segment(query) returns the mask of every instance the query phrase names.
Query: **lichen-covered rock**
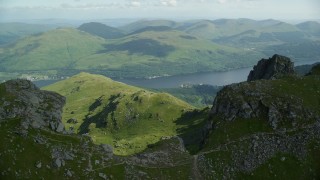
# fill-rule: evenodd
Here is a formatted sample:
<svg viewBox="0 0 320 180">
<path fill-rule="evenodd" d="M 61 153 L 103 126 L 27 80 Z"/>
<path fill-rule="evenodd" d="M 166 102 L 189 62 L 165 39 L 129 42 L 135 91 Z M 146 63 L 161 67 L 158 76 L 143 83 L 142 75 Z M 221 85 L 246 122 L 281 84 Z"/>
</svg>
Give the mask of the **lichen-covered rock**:
<svg viewBox="0 0 320 180">
<path fill-rule="evenodd" d="M 263 79 L 276 79 L 285 75 L 293 75 L 295 74 L 294 67 L 294 63 L 287 57 L 275 54 L 272 58 L 266 59 L 261 59 L 258 63 L 258 64 L 254 66 L 253 70 L 249 73 L 247 81 L 251 81 Z"/>
<path fill-rule="evenodd" d="M 50 128 L 55 131 L 60 132 L 64 131 L 64 127 L 61 121 L 62 109 L 65 103 L 65 97 L 53 92 L 46 91 L 42 91 L 31 82 L 27 80 L 21 80 L 11 80 L 1 84 L 1 94 L 2 103 L 0 103 L 0 121 L 9 119 L 14 118 L 22 118 L 21 127 L 24 129 L 28 129 L 29 127 L 38 128 Z"/>
</svg>

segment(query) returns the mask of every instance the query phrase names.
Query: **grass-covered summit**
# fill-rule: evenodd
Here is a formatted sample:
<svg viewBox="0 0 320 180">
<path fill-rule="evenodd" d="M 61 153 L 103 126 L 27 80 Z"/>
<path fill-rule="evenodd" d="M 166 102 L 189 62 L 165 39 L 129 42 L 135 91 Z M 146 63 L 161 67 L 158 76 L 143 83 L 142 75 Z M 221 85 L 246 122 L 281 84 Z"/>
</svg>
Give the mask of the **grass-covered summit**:
<svg viewBox="0 0 320 180">
<path fill-rule="evenodd" d="M 83 134 L 88 133 L 92 138 L 95 143 L 101 143 L 112 144 L 115 149 L 115 153 L 124 155 L 138 152 L 146 148 L 148 144 L 152 144 L 164 137 L 178 135 L 177 129 L 190 125 L 195 122 L 182 121 L 178 121 L 181 116 L 194 108 L 188 104 L 166 93 L 155 93 L 139 88 L 120 83 L 100 75 L 94 75 L 86 73 L 81 73 L 66 80 L 53 84 L 43 89 L 54 91 L 59 93 L 67 98 L 63 113 L 63 120 L 67 129 L 72 128 L 76 133 Z"/>
</svg>

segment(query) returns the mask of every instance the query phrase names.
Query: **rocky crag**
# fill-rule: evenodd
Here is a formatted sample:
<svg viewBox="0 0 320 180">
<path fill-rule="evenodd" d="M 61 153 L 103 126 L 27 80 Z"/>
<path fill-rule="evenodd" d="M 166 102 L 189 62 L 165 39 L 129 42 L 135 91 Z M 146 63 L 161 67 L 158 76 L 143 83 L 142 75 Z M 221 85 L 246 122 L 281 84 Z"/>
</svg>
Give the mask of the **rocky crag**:
<svg viewBox="0 0 320 180">
<path fill-rule="evenodd" d="M 248 77 L 248 81 L 251 81 L 263 79 L 276 79 L 281 77 L 285 75 L 291 75 L 295 74 L 294 67 L 294 63 L 287 57 L 275 54 L 275 55 L 268 59 L 261 59 L 258 63 L 258 64 L 254 66 L 253 70 L 249 73 Z"/>
<path fill-rule="evenodd" d="M 0 114 L 0 121 L 2 120 L 16 118 L 22 118 L 23 120 L 20 126 L 24 129 L 28 129 L 29 127 L 38 128 L 49 128 L 57 132 L 61 132 L 64 130 L 64 126 L 61 120 L 62 108 L 65 103 L 65 98 L 57 93 L 46 91 L 42 91 L 32 83 L 27 80 L 10 80 L 5 83 L 1 86 L 1 90 L 2 96 L 1 95 Z"/>
<path fill-rule="evenodd" d="M 300 120 L 305 120 L 319 118 L 319 117 L 312 107 L 303 106 L 303 94 L 296 94 L 289 87 L 290 85 L 297 86 L 297 89 L 304 89 L 299 82 L 303 83 L 304 79 L 296 76 L 293 68 L 293 64 L 288 57 L 278 55 L 274 55 L 273 57 L 267 60 L 265 59 L 260 60 L 250 73 L 248 77 L 248 82 L 233 84 L 225 87 L 218 93 L 213 105 L 211 112 L 212 114 L 219 115 L 223 118 L 230 121 L 236 118 L 266 118 L 274 129 L 278 128 L 278 123 L 284 120 L 290 120 L 293 126 Z M 269 81 L 265 79 L 271 80 L 277 78 L 284 77 L 288 78 L 276 81 Z"/>
<path fill-rule="evenodd" d="M 199 154 L 198 161 L 199 166 L 204 170 L 202 174 L 206 180 L 216 177 L 224 179 L 228 179 L 236 177 L 249 178 L 286 178 L 291 177 L 294 179 L 319 178 L 318 163 L 313 153 L 320 151 L 320 103 L 320 78 L 316 73 L 316 66 L 311 72 L 309 76 L 299 77 L 294 75 L 292 70 L 293 64 L 288 58 L 279 55 L 275 55 L 269 60 L 262 59 L 250 74 L 247 82 L 229 85 L 225 87 L 218 93 L 211 109 L 212 129 L 204 147 L 206 150 Z"/>
</svg>

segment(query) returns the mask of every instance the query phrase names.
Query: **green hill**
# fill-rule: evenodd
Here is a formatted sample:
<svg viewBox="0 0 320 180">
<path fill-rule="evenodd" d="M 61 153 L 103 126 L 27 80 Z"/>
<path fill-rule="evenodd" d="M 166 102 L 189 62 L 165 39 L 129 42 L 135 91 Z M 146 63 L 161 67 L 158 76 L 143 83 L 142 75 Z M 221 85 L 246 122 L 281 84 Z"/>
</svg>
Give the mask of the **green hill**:
<svg viewBox="0 0 320 180">
<path fill-rule="evenodd" d="M 16 71 L 41 70 L 43 71 L 48 70 L 71 69 L 78 60 L 83 58 L 85 59 L 92 54 L 95 54 L 97 50 L 102 49 L 105 40 L 71 28 L 67 29 L 58 29 L 50 31 L 37 35 L 26 37 L 20 40 L 13 45 L 6 48 L 0 55 L 1 71 Z"/>
<path fill-rule="evenodd" d="M 95 69 L 107 69 L 122 72 L 119 76 L 126 77 L 137 77 L 162 76 L 166 74 L 172 75 L 210 71 L 219 71 L 231 69 L 238 67 L 244 67 L 255 62 L 255 57 L 259 56 L 260 52 L 250 51 L 244 51 L 237 49 L 219 45 L 206 40 L 197 38 L 176 30 L 170 30 L 166 31 L 144 31 L 140 33 L 127 36 L 116 40 L 108 41 L 105 46 L 105 50 L 100 51 L 95 55 L 79 61 L 79 69 L 84 69 L 89 66 L 89 62 L 96 62 L 99 66 Z M 113 74 L 104 74 L 108 76 L 113 76 Z"/>
<path fill-rule="evenodd" d="M 158 31 L 157 28 L 150 29 L 150 28 L 145 29 L 139 33 L 132 34 L 118 39 L 106 40 L 72 28 L 68 29 L 59 29 L 51 31 L 35 36 L 26 37 L 10 47 L 0 49 L 0 59 L 1 71 L 8 72 L 18 71 L 22 72 L 27 71 L 43 71 L 54 70 L 59 71 L 57 75 L 73 75 L 82 70 L 114 77 L 144 77 L 170 75 L 211 71 L 221 71 L 235 68 L 244 67 L 254 64 L 257 57 L 262 57 L 261 53 L 250 50 L 244 51 L 240 49 L 219 45 L 207 40 L 198 38 L 177 30 L 170 30 L 162 29 Z"/>
<path fill-rule="evenodd" d="M 86 73 L 81 73 L 66 80 L 54 84 L 44 88 L 44 89 L 57 92 L 67 98 L 67 102 L 64 108 L 63 115 L 63 121 L 67 128 L 74 128 L 75 132 L 81 134 L 88 133 L 96 144 L 102 143 L 111 144 L 114 146 L 116 154 L 126 155 L 136 153 L 146 148 L 148 144 L 152 144 L 158 141 L 163 137 L 169 136 L 173 136 L 178 134 L 176 130 L 194 122 L 187 122 L 183 125 L 178 125 L 176 121 L 185 113 L 194 109 L 193 107 L 182 101 L 168 94 L 162 93 L 155 93 L 114 81 L 108 78 L 98 75 L 93 75 Z M 73 123 L 76 119 L 77 123 Z"/>
<path fill-rule="evenodd" d="M 128 34 L 147 27 L 168 26 L 166 27 L 175 27 L 178 23 L 174 21 L 166 20 L 139 20 L 139 21 L 128 24 L 119 28 L 120 29 L 128 33 Z"/>
<path fill-rule="evenodd" d="M 9 46 L 0 48 L 0 80 L 4 79 L 31 76 L 64 76 L 72 76 L 82 71 L 120 78 L 145 78 L 157 76 L 176 75 L 201 72 L 216 71 L 226 71 L 232 69 L 251 66 L 261 57 L 271 56 L 276 53 L 280 53 L 295 59 L 303 60 L 311 58 L 315 59 L 319 58 L 319 37 L 313 33 L 316 28 L 316 23 L 308 23 L 296 26 L 276 20 L 266 20 L 258 21 L 247 19 L 221 19 L 213 21 L 199 20 L 180 22 L 161 20 L 140 21 L 121 27 L 128 30 L 125 36 L 120 30 L 97 23 L 84 24 L 81 28 L 91 34 L 75 29 L 69 28 L 52 30 L 41 34 L 26 37 Z"/>
<path fill-rule="evenodd" d="M 57 26 L 51 25 L 32 24 L 20 23 L 0 23 L 0 47 L 8 44 L 12 43 L 20 38 L 30 35 L 31 35 L 44 32 L 55 28 Z"/>
<path fill-rule="evenodd" d="M 91 23 L 86 23 L 79 26 L 78 29 L 82 31 L 84 31 L 90 34 L 94 35 L 99 36 L 106 39 L 111 39 L 118 38 L 124 36 L 124 32 L 123 34 L 119 29 L 111 27 L 101 23 L 93 22 L 89 22 Z"/>
</svg>

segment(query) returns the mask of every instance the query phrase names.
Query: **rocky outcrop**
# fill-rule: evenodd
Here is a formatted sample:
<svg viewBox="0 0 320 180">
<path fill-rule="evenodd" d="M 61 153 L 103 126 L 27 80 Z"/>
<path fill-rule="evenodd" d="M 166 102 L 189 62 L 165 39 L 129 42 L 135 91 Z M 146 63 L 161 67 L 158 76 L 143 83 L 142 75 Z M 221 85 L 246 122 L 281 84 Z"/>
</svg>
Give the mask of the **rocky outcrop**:
<svg viewBox="0 0 320 180">
<path fill-rule="evenodd" d="M 61 121 L 62 109 L 65 103 L 65 97 L 53 92 L 46 91 L 42 91 L 31 82 L 27 80 L 11 80 L 1 84 L 0 89 L 1 87 L 0 96 L 1 100 L 0 105 L 0 121 L 19 118 L 22 119 L 21 123 L 22 129 L 28 129 L 29 127 L 38 128 L 49 128 L 57 132 L 61 132 L 64 131 L 64 126 Z"/>
<path fill-rule="evenodd" d="M 252 81 L 262 79 L 276 79 L 285 75 L 293 75 L 295 74 L 294 67 L 294 63 L 287 57 L 275 54 L 272 58 L 266 59 L 261 59 L 258 63 L 258 64 L 254 66 L 253 71 L 252 69 L 248 76 L 247 81 Z"/>
<path fill-rule="evenodd" d="M 282 76 L 294 74 L 293 64 L 289 58 L 283 56 L 275 55 L 269 59 L 263 59 L 255 66 L 253 71 L 251 71 L 248 77 L 248 81 L 252 81 L 254 82 L 245 82 L 237 84 L 233 84 L 225 87 L 218 93 L 215 99 L 211 110 L 211 114 L 220 116 L 226 120 L 231 121 L 237 118 L 249 119 L 250 118 L 267 119 L 270 125 L 273 129 L 277 129 L 280 124 L 284 124 L 285 120 L 294 126 L 302 120 L 318 119 L 317 113 L 313 110 L 302 105 L 304 100 L 303 97 L 296 95 L 296 93 L 290 93 L 290 86 L 292 86 L 292 91 L 295 91 L 295 89 L 306 85 L 302 79 L 295 76 L 291 76 L 291 80 L 285 80 L 269 81 L 263 79 L 274 79 Z M 286 86 L 286 91 L 283 90 L 281 86 Z M 254 80 L 260 80 L 258 81 L 253 81 Z"/>
<path fill-rule="evenodd" d="M 211 112 L 212 115 L 217 115 L 228 121 L 231 121 L 237 118 L 241 118 L 246 119 L 252 118 L 267 119 L 270 125 L 276 130 L 280 122 L 289 120 L 292 125 L 295 126 L 299 120 L 308 120 L 317 118 L 317 115 L 311 110 L 300 105 L 303 103 L 303 99 L 297 96 L 292 95 L 288 94 L 283 94 L 276 96 L 273 95 L 275 91 L 271 84 L 266 80 L 260 80 L 262 81 L 247 82 L 236 84 L 230 85 L 223 88 L 217 95 L 212 107 Z"/>
</svg>

